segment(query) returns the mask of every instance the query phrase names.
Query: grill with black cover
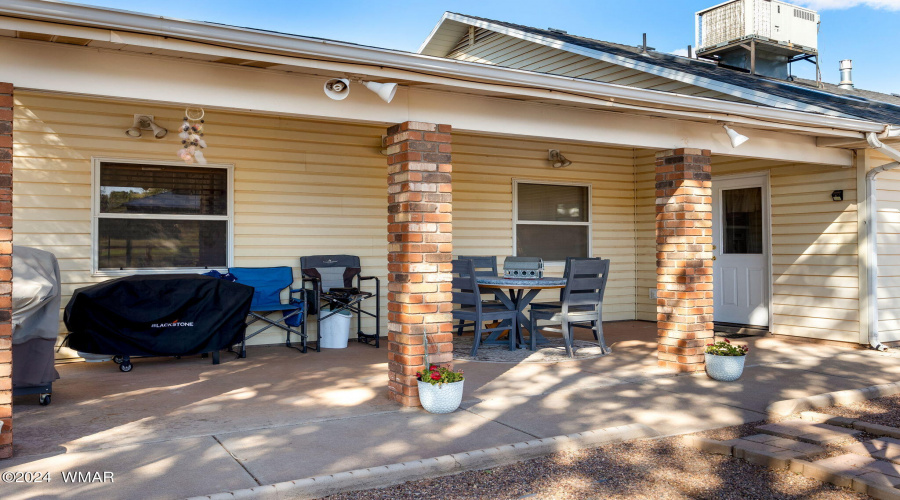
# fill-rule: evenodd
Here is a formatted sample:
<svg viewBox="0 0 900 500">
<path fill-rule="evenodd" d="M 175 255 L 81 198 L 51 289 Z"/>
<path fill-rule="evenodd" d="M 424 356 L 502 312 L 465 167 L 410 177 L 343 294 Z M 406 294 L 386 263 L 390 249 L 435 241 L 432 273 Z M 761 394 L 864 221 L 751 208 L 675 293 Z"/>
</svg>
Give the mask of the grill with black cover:
<svg viewBox="0 0 900 500">
<path fill-rule="evenodd" d="M 69 331 L 68 347 L 85 353 L 115 355 L 122 371 L 131 371 L 130 356 L 176 356 L 213 353 L 214 363 L 218 358 L 218 351 L 240 343 L 243 337 L 254 289 L 246 285 L 194 274 L 178 274 L 123 277 L 76 290 L 65 309 L 64 321 Z"/>
</svg>

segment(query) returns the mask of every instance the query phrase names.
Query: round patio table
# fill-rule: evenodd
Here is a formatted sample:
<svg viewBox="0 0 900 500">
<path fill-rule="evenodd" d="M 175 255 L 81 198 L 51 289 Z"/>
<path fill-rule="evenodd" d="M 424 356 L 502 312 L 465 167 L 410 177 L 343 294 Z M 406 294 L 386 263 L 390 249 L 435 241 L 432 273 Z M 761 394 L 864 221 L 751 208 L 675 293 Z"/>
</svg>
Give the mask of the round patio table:
<svg viewBox="0 0 900 500">
<path fill-rule="evenodd" d="M 566 279 L 561 277 L 546 277 L 530 279 L 483 276 L 478 276 L 475 280 L 481 289 L 494 289 L 496 296 L 508 309 L 518 311 L 516 325 L 513 325 L 512 330 L 518 332 L 521 325 L 528 325 L 528 320 L 524 313 L 525 309 L 542 290 L 564 288 L 566 284 Z M 497 330 L 481 343 L 486 344 L 507 344 L 509 341 L 500 341 L 499 337 L 503 334 L 503 330 Z M 536 337 L 536 343 L 547 343 L 546 339 L 537 332 L 528 332 Z M 507 289 L 509 294 L 502 293 Z M 517 338 L 517 342 L 522 339 Z"/>
</svg>

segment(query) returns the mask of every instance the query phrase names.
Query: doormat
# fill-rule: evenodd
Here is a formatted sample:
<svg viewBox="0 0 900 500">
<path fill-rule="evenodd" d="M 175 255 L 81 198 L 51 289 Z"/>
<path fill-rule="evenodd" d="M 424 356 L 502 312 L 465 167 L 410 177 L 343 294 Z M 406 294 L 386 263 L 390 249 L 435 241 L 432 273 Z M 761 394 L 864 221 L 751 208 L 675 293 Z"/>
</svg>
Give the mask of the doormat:
<svg viewBox="0 0 900 500">
<path fill-rule="evenodd" d="M 571 359 L 566 353 L 565 344 L 562 338 L 549 338 L 547 344 L 540 344 L 535 352 L 525 347 L 510 351 L 508 345 L 480 345 L 476 357 L 470 355 L 474 340 L 471 336 L 453 337 L 453 359 L 480 362 L 509 363 L 555 363 L 565 361 L 576 361 L 597 358 L 603 356 L 600 347 L 595 343 L 576 339 L 574 343 L 575 357 Z"/>
<path fill-rule="evenodd" d="M 731 339 L 737 339 L 753 337 L 760 337 L 764 335 L 760 334 L 749 334 L 737 333 L 719 332 L 715 332 L 715 336 L 720 337 Z"/>
</svg>

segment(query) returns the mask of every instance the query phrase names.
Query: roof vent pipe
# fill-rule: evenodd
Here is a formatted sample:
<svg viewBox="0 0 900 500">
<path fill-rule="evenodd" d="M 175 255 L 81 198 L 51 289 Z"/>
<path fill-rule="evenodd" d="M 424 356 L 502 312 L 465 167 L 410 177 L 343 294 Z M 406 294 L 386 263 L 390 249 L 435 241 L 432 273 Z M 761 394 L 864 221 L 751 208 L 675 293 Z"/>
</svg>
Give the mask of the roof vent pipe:
<svg viewBox="0 0 900 500">
<path fill-rule="evenodd" d="M 854 86 L 852 80 L 852 60 L 848 59 L 840 60 L 840 66 L 841 80 L 838 87 L 845 89 L 852 89 Z"/>
</svg>

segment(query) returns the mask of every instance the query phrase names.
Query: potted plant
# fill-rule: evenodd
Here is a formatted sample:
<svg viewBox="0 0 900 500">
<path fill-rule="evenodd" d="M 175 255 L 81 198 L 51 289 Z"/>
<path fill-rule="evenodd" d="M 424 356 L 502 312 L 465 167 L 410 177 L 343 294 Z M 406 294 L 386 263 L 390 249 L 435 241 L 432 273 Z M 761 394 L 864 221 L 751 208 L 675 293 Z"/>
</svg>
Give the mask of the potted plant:
<svg viewBox="0 0 900 500">
<path fill-rule="evenodd" d="M 455 411 L 459 406 L 462 400 L 464 378 L 462 371 L 454 371 L 448 368 L 436 365 L 430 365 L 427 371 L 417 372 L 419 399 L 423 407 L 430 413 L 449 413 Z"/>
<path fill-rule="evenodd" d="M 739 346 L 731 344 L 728 338 L 706 345 L 705 358 L 706 371 L 709 377 L 715 380 L 724 381 L 733 381 L 739 379 L 742 374 L 747 354 L 749 351 L 749 346 Z"/>
</svg>

